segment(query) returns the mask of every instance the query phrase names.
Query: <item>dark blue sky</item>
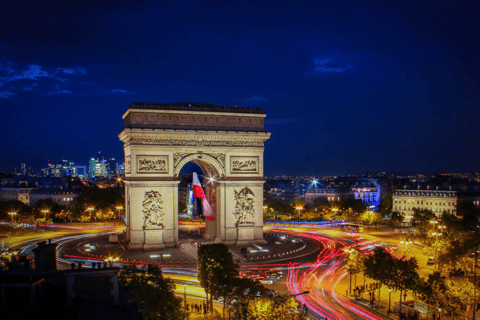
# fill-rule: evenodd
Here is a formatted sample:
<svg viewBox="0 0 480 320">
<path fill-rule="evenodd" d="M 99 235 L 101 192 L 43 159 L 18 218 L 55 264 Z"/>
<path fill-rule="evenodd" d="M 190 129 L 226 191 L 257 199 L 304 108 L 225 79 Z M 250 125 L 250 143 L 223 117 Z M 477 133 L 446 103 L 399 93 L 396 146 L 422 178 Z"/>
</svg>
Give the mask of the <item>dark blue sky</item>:
<svg viewBox="0 0 480 320">
<path fill-rule="evenodd" d="M 154 1 L 145 3 L 124 1 L 38 2 L 10 2 L 2 5 L 0 16 L 0 103 L 2 114 L 0 171 L 11 171 L 23 161 L 36 170 L 46 165 L 46 160 L 59 161 L 64 157 L 84 163 L 100 149 L 105 156 L 122 157 L 122 146 L 117 137 L 123 126 L 122 114 L 132 102 L 201 102 L 232 106 L 262 107 L 267 114 L 266 128 L 273 135 L 266 145 L 265 174 L 315 175 L 359 173 L 382 171 L 464 172 L 479 170 L 480 66 L 479 54 L 480 6 L 478 2 L 436 1 L 371 2 L 347 1 Z"/>
</svg>

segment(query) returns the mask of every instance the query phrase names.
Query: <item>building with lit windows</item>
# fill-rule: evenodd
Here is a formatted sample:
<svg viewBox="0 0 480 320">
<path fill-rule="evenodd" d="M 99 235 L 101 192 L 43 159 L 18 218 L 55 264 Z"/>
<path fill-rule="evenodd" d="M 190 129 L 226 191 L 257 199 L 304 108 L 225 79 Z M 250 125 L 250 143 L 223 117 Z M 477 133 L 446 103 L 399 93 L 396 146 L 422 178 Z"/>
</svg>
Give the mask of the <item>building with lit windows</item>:
<svg viewBox="0 0 480 320">
<path fill-rule="evenodd" d="M 405 217 L 404 222 L 409 224 L 414 212 L 414 208 L 425 209 L 431 210 L 439 218 L 443 212 L 453 213 L 456 214 L 456 207 L 459 202 L 464 201 L 472 201 L 472 203 L 478 207 L 480 206 L 480 192 L 476 191 L 439 190 L 439 188 L 432 190 L 418 190 L 402 189 L 396 190 L 393 196 L 393 211 L 401 212 Z"/>
<path fill-rule="evenodd" d="M 310 188 L 310 190 L 305 193 L 305 203 L 308 204 L 312 202 L 316 199 L 321 198 L 328 202 L 341 202 L 349 200 L 355 200 L 354 192 L 349 188 L 336 188 L 316 189 Z"/>
</svg>

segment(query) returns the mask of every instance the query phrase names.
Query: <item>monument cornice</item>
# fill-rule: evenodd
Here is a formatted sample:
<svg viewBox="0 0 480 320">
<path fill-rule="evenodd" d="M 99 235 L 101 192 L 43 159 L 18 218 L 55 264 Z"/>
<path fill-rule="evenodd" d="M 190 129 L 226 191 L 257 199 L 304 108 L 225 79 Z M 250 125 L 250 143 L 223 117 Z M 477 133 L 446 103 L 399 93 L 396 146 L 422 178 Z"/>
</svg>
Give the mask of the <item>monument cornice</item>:
<svg viewBox="0 0 480 320">
<path fill-rule="evenodd" d="M 211 116 L 213 112 L 201 111 L 192 111 L 174 110 L 170 110 L 140 109 L 128 109 L 124 114 L 122 118 L 124 119 L 131 113 L 147 113 L 170 114 L 179 114 L 192 115 L 190 114 Z M 267 114 L 251 113 L 235 113 L 219 112 L 215 112 L 214 115 L 217 116 L 240 117 L 252 117 L 259 118 L 257 117 L 265 118 Z"/>
<path fill-rule="evenodd" d="M 136 145 L 151 145 L 174 146 L 199 146 L 222 147 L 264 147 L 264 142 L 270 138 L 270 133 L 260 132 L 217 131 L 195 130 L 175 130 L 153 129 L 124 129 L 119 135 L 120 140 L 125 143 L 125 146 Z"/>
</svg>

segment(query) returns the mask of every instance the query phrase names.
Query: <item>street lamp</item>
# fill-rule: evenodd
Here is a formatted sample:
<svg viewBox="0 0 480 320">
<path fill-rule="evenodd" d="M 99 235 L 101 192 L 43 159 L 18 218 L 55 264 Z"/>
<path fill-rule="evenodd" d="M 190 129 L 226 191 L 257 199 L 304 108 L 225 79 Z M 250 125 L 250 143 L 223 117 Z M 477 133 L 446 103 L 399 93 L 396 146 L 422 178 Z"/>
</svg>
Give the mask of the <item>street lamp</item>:
<svg viewBox="0 0 480 320">
<path fill-rule="evenodd" d="M 302 206 L 298 206 L 294 208 L 297 210 L 299 210 L 298 213 L 298 220 L 299 222 L 300 212 L 303 208 Z"/>
<path fill-rule="evenodd" d="M 390 314 L 391 312 L 391 294 L 392 290 L 391 288 L 387 289 L 389 290 L 389 308 L 387 312 L 387 314 Z"/>
<path fill-rule="evenodd" d="M 344 249 L 345 252 L 349 254 L 349 255 L 355 251 L 354 249 Z M 351 294 L 352 290 L 351 286 L 352 288 L 352 283 L 351 272 L 349 272 L 350 278 L 350 296 Z"/>
<path fill-rule="evenodd" d="M 95 208 L 93 207 L 88 207 L 90 208 L 85 209 L 90 212 L 90 216 L 92 216 L 92 210 L 93 212 Z"/>
<path fill-rule="evenodd" d="M 46 229 L 46 225 L 47 215 L 48 214 L 50 210 L 46 209 L 40 211 L 45 214 L 45 220 L 44 225 Z"/>
<path fill-rule="evenodd" d="M 17 214 L 17 212 L 11 212 L 7 213 L 11 216 L 12 221 L 16 222 L 14 220 Z"/>
<path fill-rule="evenodd" d="M 440 307 L 438 308 L 439 314 L 439 320 L 441 319 L 441 314 L 442 308 Z"/>
<path fill-rule="evenodd" d="M 122 208 L 123 210 L 123 206 L 117 206 L 116 209 L 118 210 L 118 214 L 120 217 L 120 212 Z M 115 221 L 117 218 L 118 217 L 115 217 Z"/>
</svg>

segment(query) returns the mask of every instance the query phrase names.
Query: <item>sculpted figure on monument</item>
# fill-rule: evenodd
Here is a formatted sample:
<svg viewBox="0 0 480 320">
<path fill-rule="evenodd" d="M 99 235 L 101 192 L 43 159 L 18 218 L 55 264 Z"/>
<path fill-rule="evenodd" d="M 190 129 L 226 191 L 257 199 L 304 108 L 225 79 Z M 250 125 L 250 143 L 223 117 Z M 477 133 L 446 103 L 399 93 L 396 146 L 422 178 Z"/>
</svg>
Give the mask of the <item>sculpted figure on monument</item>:
<svg viewBox="0 0 480 320">
<path fill-rule="evenodd" d="M 144 193 L 144 199 L 142 203 L 143 209 L 142 211 L 144 215 L 144 228 L 147 229 L 152 227 L 156 227 L 163 226 L 164 220 L 164 216 L 161 197 L 160 193 L 156 191 L 150 191 Z"/>
<path fill-rule="evenodd" d="M 255 196 L 253 192 L 248 188 L 244 188 L 238 192 L 234 190 L 235 194 L 234 198 L 236 202 L 234 214 L 239 225 L 244 224 L 248 224 L 253 223 L 253 219 L 255 212 L 254 208 L 255 202 Z"/>
</svg>

